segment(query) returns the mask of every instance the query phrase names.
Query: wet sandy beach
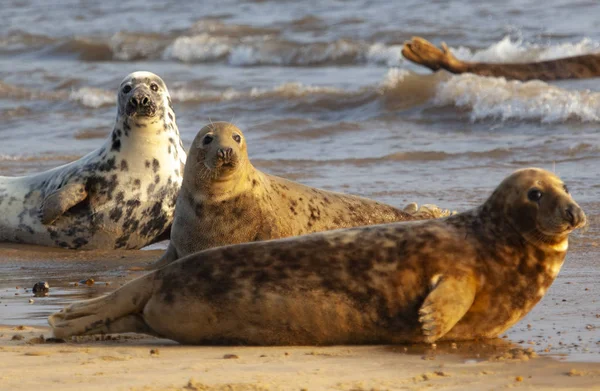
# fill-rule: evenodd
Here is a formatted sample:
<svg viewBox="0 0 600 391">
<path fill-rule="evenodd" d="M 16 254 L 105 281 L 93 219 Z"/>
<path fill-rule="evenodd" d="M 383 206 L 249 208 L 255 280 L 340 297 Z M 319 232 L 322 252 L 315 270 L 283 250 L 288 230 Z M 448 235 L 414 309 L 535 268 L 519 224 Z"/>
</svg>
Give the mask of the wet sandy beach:
<svg viewBox="0 0 600 391">
<path fill-rule="evenodd" d="M 410 347 L 368 346 L 353 347 L 193 347 L 176 345 L 167 341 L 150 338 L 123 339 L 99 341 L 82 340 L 76 343 L 39 344 L 39 335 L 45 331 L 38 328 L 16 329 L 3 327 L 0 331 L 0 354 L 3 358 L 0 386 L 2 390 L 35 390 L 44 389 L 77 390 L 273 390 L 335 390 L 352 391 L 437 389 L 442 390 L 565 389 L 596 388 L 600 381 L 600 365 L 596 363 L 566 363 L 546 358 L 530 358 L 530 353 L 518 348 L 507 352 L 501 347 L 463 346 L 458 353 L 449 353 L 453 348 L 441 343 L 436 350 Z M 11 340 L 16 335 L 23 336 L 23 340 Z"/>
</svg>

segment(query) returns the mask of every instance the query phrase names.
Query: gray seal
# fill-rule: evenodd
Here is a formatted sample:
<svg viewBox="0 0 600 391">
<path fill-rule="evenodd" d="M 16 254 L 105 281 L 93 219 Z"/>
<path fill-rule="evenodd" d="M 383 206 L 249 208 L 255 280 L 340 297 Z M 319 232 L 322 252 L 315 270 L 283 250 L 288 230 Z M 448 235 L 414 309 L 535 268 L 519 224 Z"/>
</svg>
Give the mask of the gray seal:
<svg viewBox="0 0 600 391">
<path fill-rule="evenodd" d="M 434 342 L 438 340 L 465 340 L 496 337 L 524 317 L 544 295 L 558 274 L 566 256 L 569 234 L 586 223 L 585 214 L 573 199 L 562 181 L 552 173 L 539 169 L 523 169 L 507 177 L 485 202 L 476 209 L 441 219 L 407 223 L 395 223 L 323 232 L 298 237 L 228 246 L 207 250 L 188 256 L 133 281 L 107 296 L 73 304 L 48 318 L 55 336 L 61 338 L 77 335 L 130 332 L 147 333 L 189 344 L 309 345 Z"/>
<path fill-rule="evenodd" d="M 376 201 L 356 196 L 318 189 L 261 172 L 253 166 L 248 157 L 246 140 L 241 130 L 233 124 L 225 122 L 216 122 L 203 127 L 198 133 L 190 149 L 186 165 L 183 183 L 178 199 L 169 247 L 159 261 L 150 267 L 158 267 L 195 252 L 218 246 L 287 237 L 334 229 L 401 221 L 439 217 L 450 213 L 431 205 L 425 205 L 415 210 L 414 205 L 409 206 L 411 213 Z"/>
<path fill-rule="evenodd" d="M 16 242 L 76 249 L 138 249 L 155 241 L 169 230 L 173 218 L 177 195 L 182 182 L 186 154 L 181 142 L 169 93 L 162 79 L 151 72 L 136 72 L 127 76 L 119 86 L 117 118 L 111 134 L 100 148 L 71 163 L 40 173 L 22 177 L 0 177 L 0 241 Z"/>
</svg>

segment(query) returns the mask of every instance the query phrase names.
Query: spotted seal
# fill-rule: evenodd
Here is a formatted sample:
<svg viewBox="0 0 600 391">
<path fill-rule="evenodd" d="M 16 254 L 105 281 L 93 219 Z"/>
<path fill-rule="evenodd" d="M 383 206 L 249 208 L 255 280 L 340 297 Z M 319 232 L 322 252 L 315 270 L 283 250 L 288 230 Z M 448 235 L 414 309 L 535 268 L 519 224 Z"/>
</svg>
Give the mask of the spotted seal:
<svg viewBox="0 0 600 391">
<path fill-rule="evenodd" d="M 411 41 L 405 43 L 402 52 L 403 56 L 410 61 L 429 68 L 434 71 L 444 69 L 454 74 L 471 73 L 483 76 L 503 77 L 510 79 L 523 81 L 536 79 L 547 81 L 551 80 L 591 78 L 600 76 L 600 54 L 589 54 L 544 61 L 527 63 L 489 63 L 461 61 L 454 56 L 443 42 L 441 50 L 423 38 L 413 37 Z"/>
<path fill-rule="evenodd" d="M 191 344 L 210 343 L 237 343 L 263 345 L 289 345 L 430 342 L 441 340 L 461 340 L 496 337 L 526 315 L 543 296 L 559 272 L 567 253 L 569 233 L 586 223 L 586 216 L 558 177 L 544 170 L 531 168 L 517 171 L 504 180 L 484 203 L 475 209 L 441 219 L 406 223 L 395 223 L 322 232 L 298 237 L 228 246 L 198 252 L 133 281 L 105 297 L 73 304 L 48 318 L 55 336 L 61 338 L 85 334 L 135 332 L 152 334 Z"/>
<path fill-rule="evenodd" d="M 158 267 L 195 252 L 209 248 L 232 244 L 294 236 L 333 229 L 399 221 L 438 217 L 450 213 L 430 205 L 409 212 L 365 198 L 313 188 L 259 171 L 249 162 L 246 140 L 241 130 L 233 124 L 225 122 L 216 122 L 203 127 L 198 133 L 189 152 L 182 188 L 178 198 L 169 247 L 162 257 L 153 267 Z"/>
<path fill-rule="evenodd" d="M 168 230 L 172 221 L 177 195 L 182 182 L 186 154 L 181 142 L 169 93 L 162 79 L 151 72 L 134 72 L 123 79 L 118 92 L 118 111 L 115 125 L 110 135 L 100 148 L 71 163 L 40 173 L 22 177 L 0 177 L 0 241 L 18 242 L 75 249 L 136 249 L 151 243 Z"/>
</svg>

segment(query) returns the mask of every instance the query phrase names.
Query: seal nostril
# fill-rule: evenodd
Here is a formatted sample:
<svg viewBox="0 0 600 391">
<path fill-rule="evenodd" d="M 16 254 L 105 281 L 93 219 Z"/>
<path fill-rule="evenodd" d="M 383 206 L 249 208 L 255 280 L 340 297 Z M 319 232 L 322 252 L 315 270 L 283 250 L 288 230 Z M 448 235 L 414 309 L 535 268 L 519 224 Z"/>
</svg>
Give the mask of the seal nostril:
<svg viewBox="0 0 600 391">
<path fill-rule="evenodd" d="M 142 105 L 147 106 L 149 102 L 149 101 L 148 97 L 144 97 L 141 101 Z"/>
<path fill-rule="evenodd" d="M 575 226 L 575 217 L 574 215 L 571 207 L 568 207 L 566 210 L 567 219 L 571 225 Z"/>
<path fill-rule="evenodd" d="M 137 107 L 138 103 L 137 99 L 133 97 L 130 99 L 130 103 L 135 107 Z"/>
</svg>

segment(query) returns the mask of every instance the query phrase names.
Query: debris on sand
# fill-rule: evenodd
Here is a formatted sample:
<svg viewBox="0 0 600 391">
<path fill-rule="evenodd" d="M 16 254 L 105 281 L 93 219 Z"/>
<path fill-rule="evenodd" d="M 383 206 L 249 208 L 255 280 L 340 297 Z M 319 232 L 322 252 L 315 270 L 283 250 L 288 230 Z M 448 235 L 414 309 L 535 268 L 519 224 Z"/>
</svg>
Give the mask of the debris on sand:
<svg viewBox="0 0 600 391">
<path fill-rule="evenodd" d="M 48 282 L 44 281 L 39 281 L 34 285 L 32 289 L 32 293 L 37 297 L 41 297 L 46 296 L 49 294 L 50 286 Z"/>
</svg>

